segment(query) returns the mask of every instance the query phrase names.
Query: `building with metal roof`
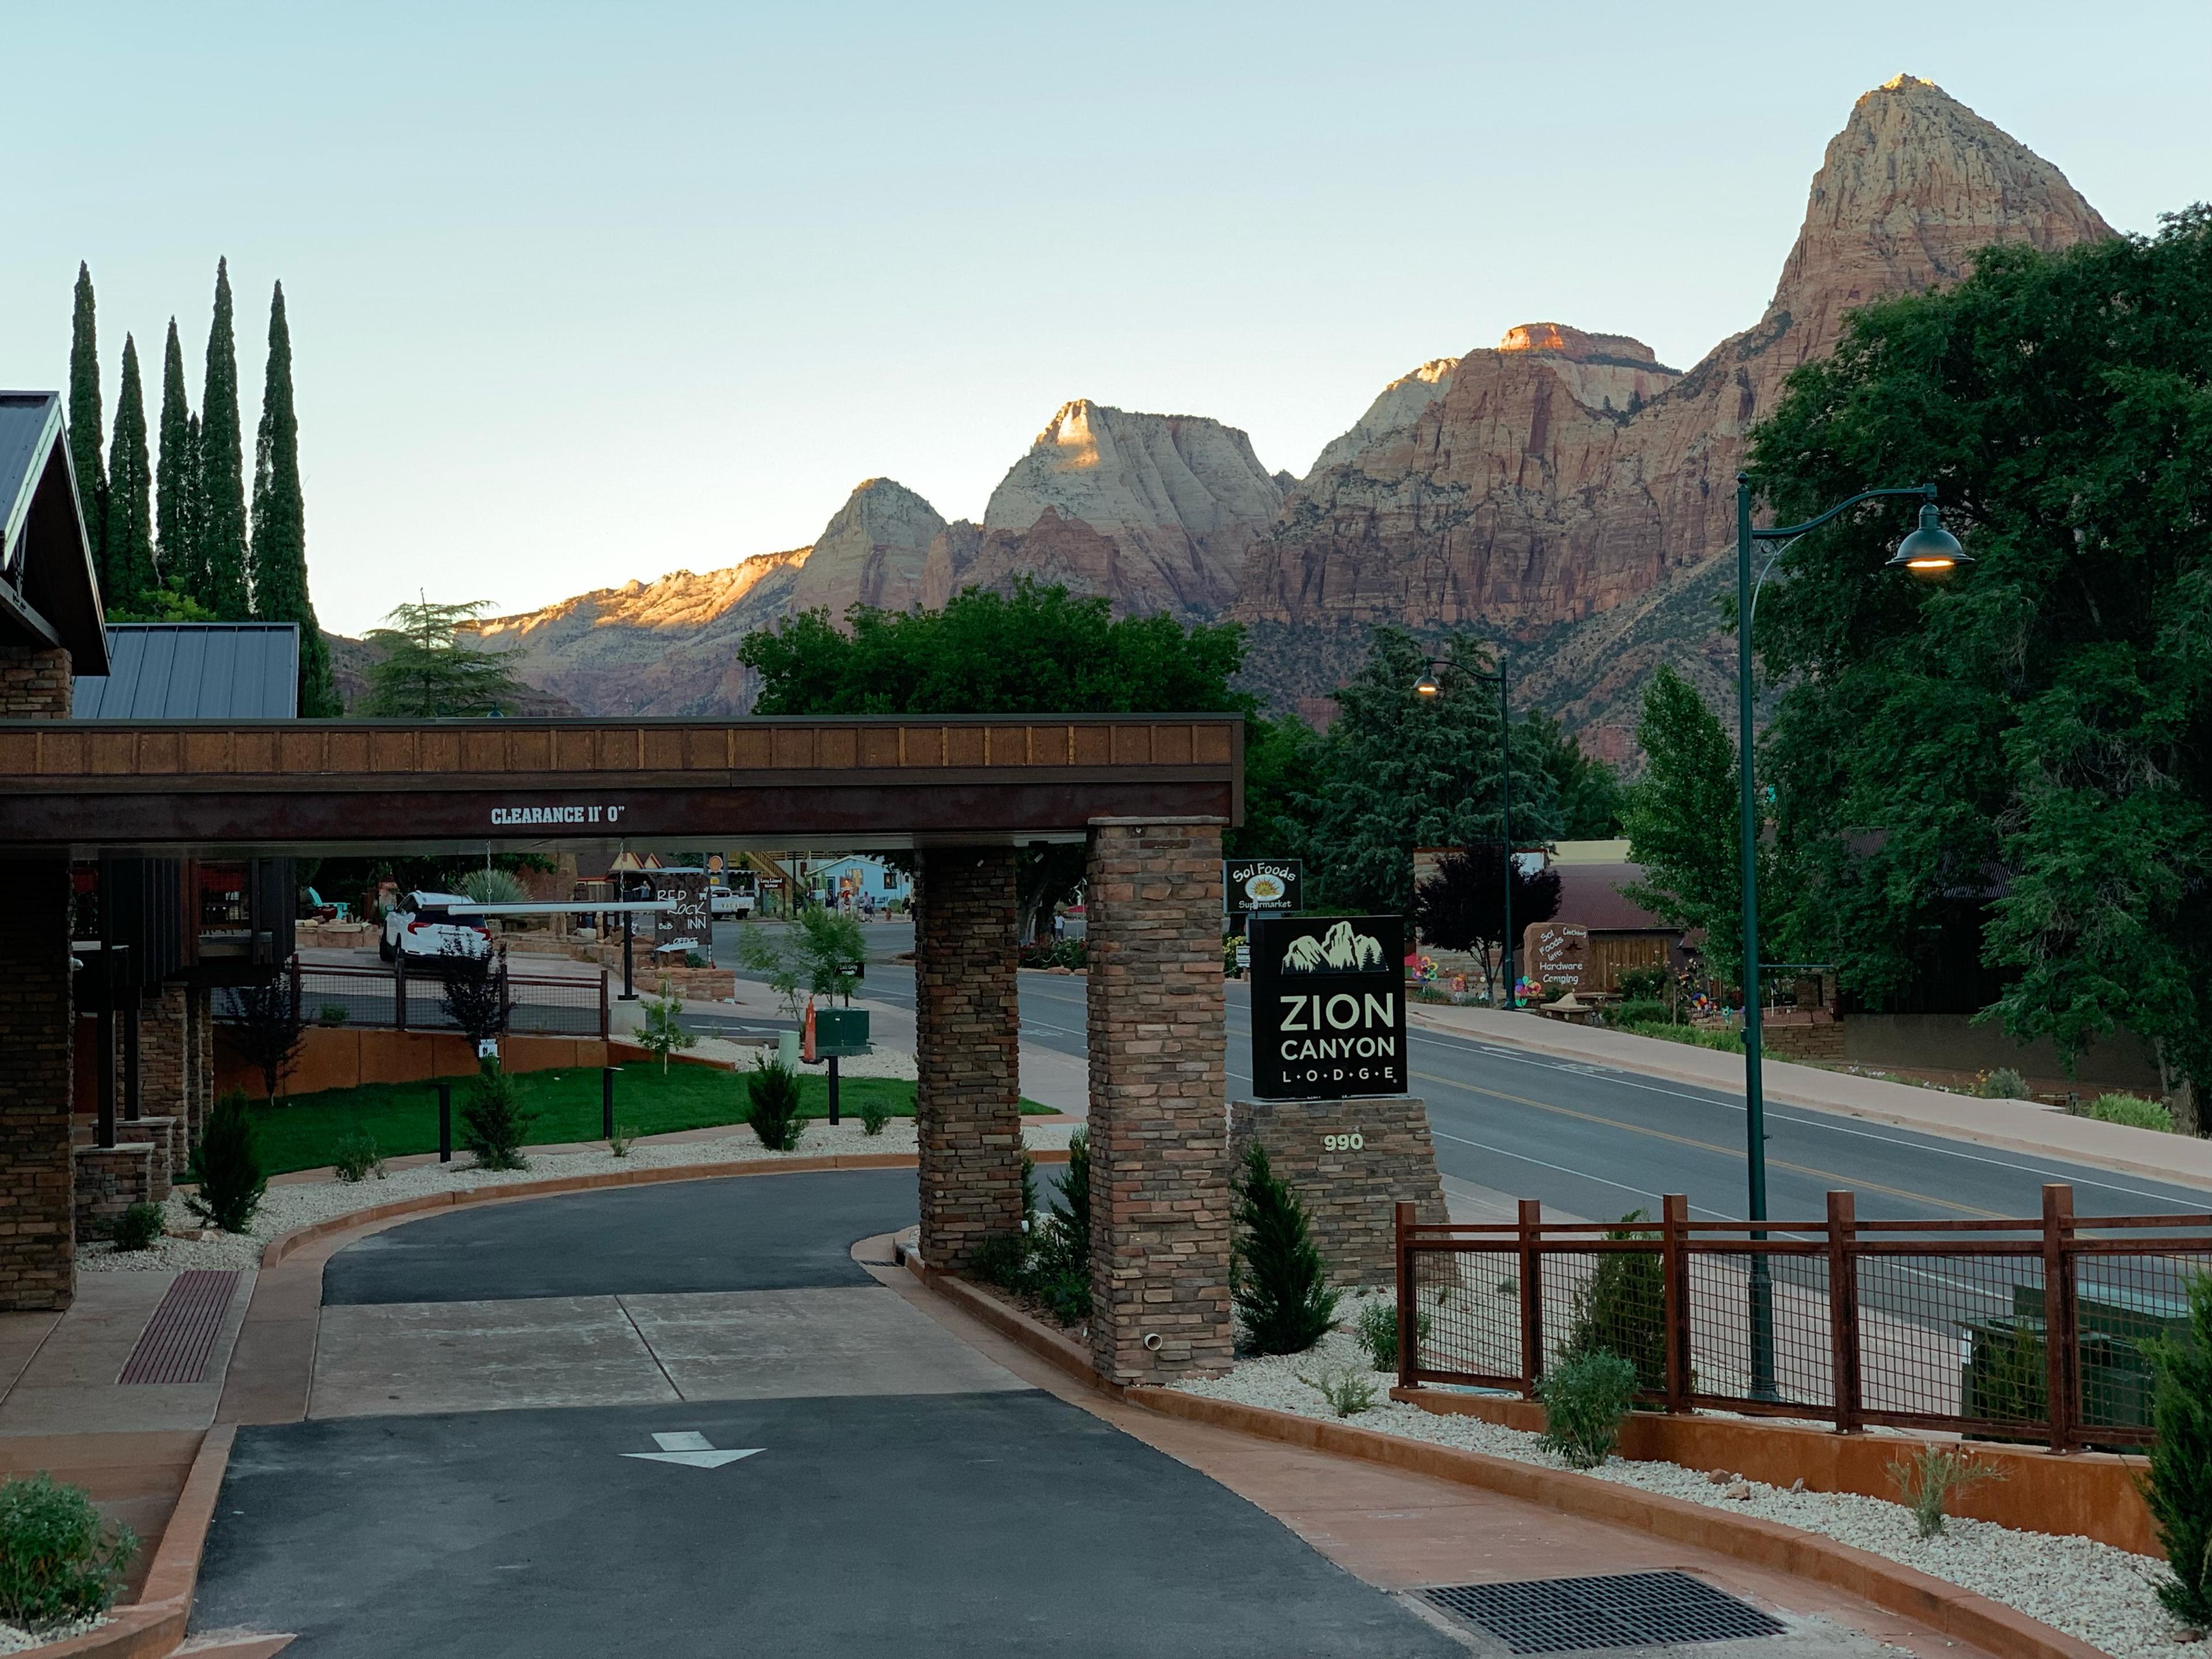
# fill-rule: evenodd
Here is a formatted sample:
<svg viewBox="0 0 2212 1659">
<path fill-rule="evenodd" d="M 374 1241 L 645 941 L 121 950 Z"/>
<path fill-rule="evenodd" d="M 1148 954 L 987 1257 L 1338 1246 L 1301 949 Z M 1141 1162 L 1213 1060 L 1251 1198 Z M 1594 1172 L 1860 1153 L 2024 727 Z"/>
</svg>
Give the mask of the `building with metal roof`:
<svg viewBox="0 0 2212 1659">
<path fill-rule="evenodd" d="M 110 670 L 106 675 L 82 674 L 75 678 L 73 714 L 76 719 L 143 720 L 290 719 L 297 715 L 299 627 L 292 623 L 115 623 L 106 629 Z"/>
<path fill-rule="evenodd" d="M 68 649 L 74 665 L 93 673 L 106 673 L 108 665 L 101 598 L 70 455 L 61 395 L 54 392 L 0 392 L 0 643 L 38 650 Z"/>
</svg>

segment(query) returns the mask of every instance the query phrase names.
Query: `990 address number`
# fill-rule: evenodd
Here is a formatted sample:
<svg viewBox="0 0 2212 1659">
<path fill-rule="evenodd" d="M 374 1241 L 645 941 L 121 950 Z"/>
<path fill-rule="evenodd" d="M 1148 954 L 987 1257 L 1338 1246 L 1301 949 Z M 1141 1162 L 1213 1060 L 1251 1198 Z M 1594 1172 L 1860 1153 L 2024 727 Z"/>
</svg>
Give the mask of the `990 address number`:
<svg viewBox="0 0 2212 1659">
<path fill-rule="evenodd" d="M 1358 1151 L 1364 1149 L 1364 1134 L 1356 1132 L 1346 1133 L 1333 1133 L 1324 1135 L 1324 1150 L 1331 1152 Z"/>
</svg>

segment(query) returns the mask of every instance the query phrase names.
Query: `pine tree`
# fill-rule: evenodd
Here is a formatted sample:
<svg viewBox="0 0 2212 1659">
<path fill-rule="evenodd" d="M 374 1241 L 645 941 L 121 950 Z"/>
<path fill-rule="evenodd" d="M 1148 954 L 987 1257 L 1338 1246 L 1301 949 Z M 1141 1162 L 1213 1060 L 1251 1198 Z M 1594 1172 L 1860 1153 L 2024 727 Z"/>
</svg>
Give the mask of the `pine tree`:
<svg viewBox="0 0 2212 1659">
<path fill-rule="evenodd" d="M 204 517 L 200 527 L 200 560 L 206 589 L 195 594 L 217 617 L 240 621 L 252 615 L 247 568 L 246 506 L 232 295 L 225 261 L 219 261 L 213 313 L 207 356 L 198 448 Z"/>
<path fill-rule="evenodd" d="M 117 409 L 109 453 L 109 483 L 100 574 L 103 597 L 110 607 L 136 608 L 143 594 L 156 585 L 151 517 L 151 474 L 140 367 L 133 337 L 126 335 Z"/>
<path fill-rule="evenodd" d="M 88 265 L 82 262 L 76 286 L 70 363 L 69 421 L 71 453 L 82 511 L 89 544 L 97 556 L 102 546 L 106 484 L 100 454 L 103 420 L 96 337 L 94 292 Z"/>
<path fill-rule="evenodd" d="M 196 593 L 199 591 L 194 502 L 198 491 L 198 460 L 179 334 L 173 316 L 169 322 L 164 358 L 162 399 L 159 432 L 157 553 L 161 574 L 166 585 L 181 592 Z"/>
<path fill-rule="evenodd" d="M 298 709 L 302 717 L 334 717 L 343 712 L 334 688 L 327 646 L 320 632 L 309 592 L 305 555 L 304 501 L 299 471 L 297 422 L 291 372 L 291 347 L 281 281 L 275 287 L 271 305 L 265 385 L 258 439 L 252 522 L 252 585 L 255 615 L 263 620 L 296 623 L 300 629 Z"/>
</svg>

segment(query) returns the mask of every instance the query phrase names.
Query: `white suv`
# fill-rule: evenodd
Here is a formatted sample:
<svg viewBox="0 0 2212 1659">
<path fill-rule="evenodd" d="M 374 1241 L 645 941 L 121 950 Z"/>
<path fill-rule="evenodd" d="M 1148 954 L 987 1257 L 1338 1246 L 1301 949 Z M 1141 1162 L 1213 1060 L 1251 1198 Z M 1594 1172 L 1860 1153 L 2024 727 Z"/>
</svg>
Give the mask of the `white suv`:
<svg viewBox="0 0 2212 1659">
<path fill-rule="evenodd" d="M 471 902 L 464 895 L 420 891 L 405 894 L 386 916 L 379 954 L 387 962 L 399 955 L 434 957 L 459 954 L 479 957 L 490 951 L 485 921 L 480 915 L 454 915 L 449 906 Z"/>
</svg>

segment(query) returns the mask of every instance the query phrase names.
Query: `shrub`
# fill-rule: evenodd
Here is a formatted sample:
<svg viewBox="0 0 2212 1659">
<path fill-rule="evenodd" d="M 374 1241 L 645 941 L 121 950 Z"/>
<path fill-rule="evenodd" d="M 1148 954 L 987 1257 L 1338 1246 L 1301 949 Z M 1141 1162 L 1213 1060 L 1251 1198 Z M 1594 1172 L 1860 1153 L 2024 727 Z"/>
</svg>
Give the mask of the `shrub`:
<svg viewBox="0 0 2212 1659">
<path fill-rule="evenodd" d="M 2144 1494 L 2171 1569 L 2156 1587 L 2160 1601 L 2178 1620 L 2197 1629 L 2212 1628 L 2212 1276 L 2199 1273 L 2188 1280 L 2189 1333 L 2184 1340 L 2157 1340 L 2143 1345 L 2154 1368 L 2151 1419 L 2156 1437 L 2150 1448 Z"/>
<path fill-rule="evenodd" d="M 1090 1202 L 1090 1160 L 1087 1130 L 1079 1128 L 1070 1139 L 1068 1163 L 1059 1181 L 1054 1205 L 1031 1230 L 1030 1289 L 1063 1326 L 1073 1326 L 1089 1316 L 1091 1298 Z"/>
<path fill-rule="evenodd" d="M 1638 1022 L 1631 1024 L 1624 1021 L 1621 1027 L 1637 1035 L 1677 1042 L 1730 1053 L 1741 1053 L 1743 1045 L 1741 1031 L 1732 1029 L 1711 1028 L 1666 1023 Z"/>
<path fill-rule="evenodd" d="M 344 1005 L 337 1003 L 325 1003 L 319 1007 L 317 1017 L 318 1024 L 325 1028 L 343 1027 L 349 1020 L 349 1011 Z"/>
<path fill-rule="evenodd" d="M 703 954 L 695 950 L 687 951 L 684 957 L 684 964 L 687 969 L 703 969 L 708 966 L 707 959 Z"/>
<path fill-rule="evenodd" d="M 1019 1170 L 1023 1219 L 1025 1224 L 1033 1222 L 1038 1213 L 1038 1194 L 1034 1158 L 1024 1152 L 1020 1161 Z"/>
<path fill-rule="evenodd" d="M 163 1233 L 167 1216 L 162 1205 L 140 1201 L 128 1206 L 111 1225 L 111 1238 L 117 1251 L 137 1251 L 149 1249 Z"/>
<path fill-rule="evenodd" d="M 100 1615 L 112 1604 L 120 1577 L 137 1550 L 137 1539 L 127 1526 L 104 1524 L 85 1491 L 41 1474 L 0 1481 L 0 1619 L 30 1628 Z"/>
<path fill-rule="evenodd" d="M 2171 1111 L 2162 1103 L 2122 1093 L 2109 1093 L 2101 1096 L 2089 1107 L 2087 1115 L 2097 1120 L 2126 1126 L 2171 1133 L 2174 1129 Z"/>
<path fill-rule="evenodd" d="M 1592 1352 L 1553 1364 L 1538 1381 L 1535 1392 L 1547 1415 L 1541 1443 L 1575 1468 L 1589 1469 L 1601 1465 L 1612 1453 L 1618 1438 L 1620 1425 L 1631 1407 L 1637 1383 L 1636 1368 L 1626 1359 L 1608 1352 Z"/>
<path fill-rule="evenodd" d="M 1388 1297 L 1370 1298 L 1361 1304 L 1355 1322 L 1355 1334 L 1367 1350 L 1374 1370 L 1395 1372 L 1399 1359 L 1399 1319 L 1396 1301 Z M 1416 1310 L 1417 1340 L 1425 1340 L 1431 1331 L 1432 1321 L 1428 1312 Z"/>
<path fill-rule="evenodd" d="M 495 1040 L 504 1031 L 510 1004 L 505 950 L 477 955 L 458 945 L 448 945 L 434 960 L 441 980 L 441 1006 L 445 1014 L 472 1044 Z"/>
<path fill-rule="evenodd" d="M 522 903 L 529 902 L 529 895 L 518 877 L 510 872 L 495 868 L 471 871 L 460 879 L 459 890 L 465 897 L 479 903 Z"/>
<path fill-rule="evenodd" d="M 502 1170 L 519 1170 L 527 1166 L 520 1151 L 529 1125 L 538 1115 L 524 1107 L 518 1083 L 504 1072 L 496 1058 L 481 1060 L 477 1075 L 469 1082 L 459 1115 L 462 1142 L 480 1168 Z"/>
<path fill-rule="evenodd" d="M 790 1068 L 762 1057 L 747 1078 L 749 1104 L 745 1120 L 764 1147 L 782 1152 L 796 1150 L 802 1131 L 799 1079 Z"/>
<path fill-rule="evenodd" d="M 1636 1390 L 1662 1394 L 1666 1387 L 1666 1338 L 1664 1316 L 1664 1269 L 1655 1232 L 1635 1225 L 1648 1219 L 1640 1208 L 1622 1218 L 1621 1226 L 1607 1232 L 1609 1241 L 1648 1241 L 1650 1249 L 1597 1255 L 1591 1273 L 1575 1295 L 1573 1321 L 1559 1355 L 1569 1360 L 1599 1352 L 1616 1356 L 1632 1365 Z"/>
<path fill-rule="evenodd" d="M 1339 1297 L 1326 1284 L 1324 1265 L 1309 1235 L 1309 1217 L 1285 1182 L 1273 1176 L 1264 1147 L 1255 1139 L 1249 1145 L 1236 1190 L 1237 1236 L 1231 1261 L 1231 1297 L 1248 1345 L 1259 1354 L 1287 1354 L 1308 1350 L 1333 1327 Z"/>
<path fill-rule="evenodd" d="M 680 997 L 672 993 L 669 981 L 664 977 L 659 984 L 660 997 L 646 999 L 642 1004 L 643 1020 L 635 1033 L 638 1043 L 659 1058 L 665 1077 L 672 1053 L 696 1047 L 696 1037 L 679 1024 L 684 1006 Z"/>
<path fill-rule="evenodd" d="M 2002 1099 L 2032 1099 L 2033 1092 L 2022 1074 L 2013 1067 L 1998 1067 L 1982 1075 L 1976 1083 L 1975 1092 L 1980 1097 Z"/>
<path fill-rule="evenodd" d="M 892 1115 L 888 1103 L 872 1094 L 863 1098 L 860 1107 L 860 1114 L 864 1133 L 871 1137 L 879 1135 Z"/>
<path fill-rule="evenodd" d="M 1916 1453 L 1886 1465 L 1889 1478 L 1900 1494 L 1900 1500 L 1914 1512 L 1917 1536 L 1926 1540 L 1945 1531 L 1945 1507 L 1951 1492 L 1987 1480 L 2004 1480 L 2003 1471 L 1992 1465 L 1978 1462 L 1972 1454 L 1953 1447 L 1927 1444 Z"/>
<path fill-rule="evenodd" d="M 1656 1000 L 1638 999 L 1623 1001 L 1618 1007 L 1614 1016 L 1614 1024 L 1672 1024 L 1667 1004 Z"/>
<path fill-rule="evenodd" d="M 618 1122 L 614 1127 L 614 1133 L 609 1139 L 609 1150 L 615 1158 L 626 1158 L 637 1136 L 638 1131 L 635 1126 Z"/>
<path fill-rule="evenodd" d="M 1616 988 L 1625 1000 L 1638 1001 L 1650 1000 L 1660 1001 L 1662 1006 L 1670 976 L 1668 969 L 1662 966 L 1652 965 L 1622 969 L 1616 975 Z"/>
<path fill-rule="evenodd" d="M 1347 1418 L 1372 1409 L 1376 1402 L 1376 1389 L 1372 1379 L 1351 1368 L 1325 1370 L 1318 1379 L 1299 1374 L 1297 1380 L 1316 1389 L 1340 1418 Z"/>
<path fill-rule="evenodd" d="M 969 1256 L 969 1271 L 977 1279 L 1018 1292 L 1025 1287 L 1029 1249 L 1026 1237 L 1018 1231 L 988 1234 L 978 1243 Z"/>
<path fill-rule="evenodd" d="M 269 978 L 236 988 L 233 994 L 235 1016 L 230 1036 L 241 1054 L 263 1075 L 265 1098 L 274 1099 L 282 1080 L 292 1066 L 304 1041 L 304 1028 L 294 1004 L 289 978 L 272 970 Z"/>
<path fill-rule="evenodd" d="M 193 1152 L 190 1172 L 198 1190 L 186 1199 L 194 1215 L 228 1233 L 245 1234 L 268 1184 L 259 1161 L 245 1092 L 234 1090 L 217 1100 Z"/>
<path fill-rule="evenodd" d="M 374 1137 L 357 1129 L 338 1138 L 334 1149 L 333 1170 L 339 1181 L 356 1183 L 372 1176 L 379 1179 L 386 1178 L 387 1172 Z"/>
</svg>

